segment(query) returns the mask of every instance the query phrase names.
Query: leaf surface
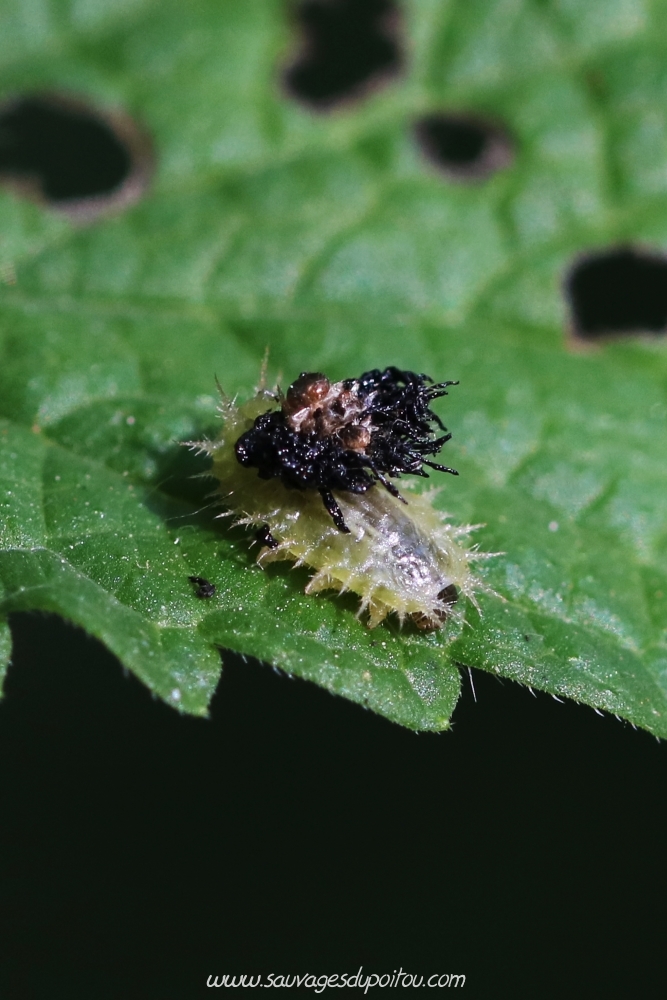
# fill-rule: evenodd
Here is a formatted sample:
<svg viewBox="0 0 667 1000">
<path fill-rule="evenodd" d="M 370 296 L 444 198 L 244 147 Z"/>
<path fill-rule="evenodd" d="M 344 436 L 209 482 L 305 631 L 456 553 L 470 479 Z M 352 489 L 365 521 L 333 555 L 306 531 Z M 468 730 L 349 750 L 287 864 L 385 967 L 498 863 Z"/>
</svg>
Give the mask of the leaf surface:
<svg viewBox="0 0 667 1000">
<path fill-rule="evenodd" d="M 6 95 L 47 89 L 78 93 L 102 106 L 121 107 L 150 129 L 159 166 L 151 193 L 132 208 L 83 228 L 7 192 L 0 195 L 0 352 L 0 580 L 3 612 L 35 608 L 59 613 L 98 637 L 158 695 L 185 712 L 204 714 L 220 673 L 218 646 L 263 659 L 416 729 L 445 729 L 458 696 L 460 664 L 478 667 L 615 713 L 667 736 L 667 474 L 667 352 L 663 339 L 626 339 L 581 351 L 570 346 L 563 278 L 580 255 L 631 242 L 660 250 L 667 240 L 666 6 L 646 0 L 452 3 L 414 0 L 401 8 L 406 64 L 402 76 L 330 114 L 314 114 L 282 92 L 279 75 L 297 44 L 284 6 L 267 0 L 102 4 L 96 0 L 51 0 L 28 33 L 19 2 L 4 1 L 2 18 L 12 38 L 0 62 L 0 79 Z M 425 636 L 387 624 L 370 633 L 357 619 L 354 599 L 304 596 L 305 570 L 257 569 L 246 535 L 216 522 L 202 481 L 188 478 L 205 470 L 178 443 L 217 432 L 215 375 L 228 393 L 250 394 L 268 345 L 271 375 L 321 370 L 338 379 L 390 364 L 461 381 L 438 411 L 455 435 L 445 454 L 461 477 L 446 483 L 438 502 L 457 521 L 484 525 L 474 535 L 482 551 L 503 553 L 485 565 L 486 580 L 499 596 L 482 596 L 482 617 L 469 607 L 466 627 Z M 481 183 L 454 183 L 425 160 L 413 136 L 418 115 L 441 109 L 468 110 L 501 121 L 516 139 L 514 163 Z M 209 601 L 196 598 L 188 575 L 214 580 L 218 593 Z M 9 658 L 4 630 L 0 662 Z"/>
</svg>

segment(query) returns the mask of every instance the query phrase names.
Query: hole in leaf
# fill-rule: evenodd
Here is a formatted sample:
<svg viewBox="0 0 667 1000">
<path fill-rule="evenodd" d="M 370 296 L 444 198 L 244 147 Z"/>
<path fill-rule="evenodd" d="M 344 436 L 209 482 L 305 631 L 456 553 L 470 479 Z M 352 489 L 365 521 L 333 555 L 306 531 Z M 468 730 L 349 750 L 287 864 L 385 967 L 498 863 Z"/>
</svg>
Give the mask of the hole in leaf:
<svg viewBox="0 0 667 1000">
<path fill-rule="evenodd" d="M 667 260 L 661 256 L 635 250 L 628 247 L 622 247 L 611 251 L 586 257 L 574 266 L 567 280 L 566 287 L 571 306 L 573 333 L 584 339 L 623 334 L 664 333 L 667 327 Z"/>
<path fill-rule="evenodd" d="M 121 207 L 137 200 L 146 188 L 153 166 L 150 141 L 129 117 L 120 113 L 104 113 L 79 100 L 63 96 L 46 94 L 16 98 L 0 106 L 0 181 L 23 195 L 80 218 L 91 218 L 112 207 Z"/>
<path fill-rule="evenodd" d="M 397 39 L 399 18 L 396 6 L 391 0 L 306 0 L 297 7 L 296 16 L 303 38 L 301 51 L 296 61 L 285 72 L 285 83 L 288 91 L 298 99 L 321 111 L 345 100 L 360 97 L 375 85 L 385 81 L 400 69 L 401 55 Z"/>
<path fill-rule="evenodd" d="M 437 167 L 451 178 L 457 180 L 479 180 L 509 165 L 513 157 L 513 144 L 507 132 L 497 124 L 476 116 L 459 113 L 434 113 L 419 119 L 415 125 L 415 135 L 424 155 Z"/>
</svg>

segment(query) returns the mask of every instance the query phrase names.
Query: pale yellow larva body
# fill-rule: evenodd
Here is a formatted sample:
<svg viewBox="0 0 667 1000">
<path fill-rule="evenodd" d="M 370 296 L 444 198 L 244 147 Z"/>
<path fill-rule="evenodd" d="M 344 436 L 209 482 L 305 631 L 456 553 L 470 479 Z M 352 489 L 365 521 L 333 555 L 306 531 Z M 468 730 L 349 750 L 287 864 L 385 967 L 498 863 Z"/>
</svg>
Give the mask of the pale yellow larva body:
<svg viewBox="0 0 667 1000">
<path fill-rule="evenodd" d="M 361 598 L 360 613 L 367 613 L 367 624 L 373 629 L 390 613 L 396 613 L 401 621 L 409 617 L 421 628 L 438 628 L 446 618 L 463 616 L 463 602 L 452 608 L 452 588 L 475 603 L 475 592 L 484 587 L 471 570 L 470 561 L 481 556 L 464 545 L 471 528 L 454 526 L 431 504 L 437 489 L 423 493 L 407 492 L 405 504 L 378 485 L 361 494 L 334 491 L 350 531 L 348 535 L 336 529 L 316 490 L 289 489 L 278 479 L 260 479 L 255 469 L 240 466 L 233 448 L 241 435 L 251 428 L 257 416 L 279 406 L 276 395 L 263 390 L 240 407 L 225 399 L 221 407 L 224 425 L 220 438 L 199 445 L 212 457 L 212 473 L 219 482 L 218 491 L 225 507 L 237 517 L 235 523 L 267 528 L 278 547 L 260 549 L 257 562 L 262 565 L 283 559 L 315 570 L 306 588 L 307 594 L 327 590 L 355 592 Z"/>
</svg>

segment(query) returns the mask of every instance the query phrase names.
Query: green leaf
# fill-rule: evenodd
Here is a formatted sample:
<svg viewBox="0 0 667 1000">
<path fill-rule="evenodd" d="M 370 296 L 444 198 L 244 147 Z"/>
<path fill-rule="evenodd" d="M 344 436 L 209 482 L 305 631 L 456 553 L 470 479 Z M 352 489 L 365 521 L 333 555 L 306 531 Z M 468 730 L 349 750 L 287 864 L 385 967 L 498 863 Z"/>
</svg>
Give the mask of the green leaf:
<svg viewBox="0 0 667 1000">
<path fill-rule="evenodd" d="M 158 695 L 185 712 L 204 714 L 220 673 L 218 646 L 260 658 L 416 729 L 445 729 L 459 694 L 459 664 L 475 666 L 618 714 L 660 735 L 667 735 L 667 474 L 667 352 L 663 339 L 627 339 L 582 352 L 569 346 L 563 279 L 578 255 L 630 241 L 660 249 L 667 241 L 667 147 L 665 6 L 640 0 L 433 2 L 403 3 L 405 73 L 365 99 L 320 116 L 287 97 L 278 84 L 293 41 L 286 8 L 269 0 L 102 4 L 99 0 L 50 0 L 27 31 L 23 5 L 5 0 L 2 21 L 11 37 L 0 63 L 0 80 L 5 94 L 50 89 L 81 94 L 102 106 L 121 107 L 150 129 L 159 166 L 152 191 L 131 209 L 83 228 L 6 192 L 0 196 L 0 266 L 8 282 L 0 292 L 0 574 L 2 613 L 33 608 L 57 612 L 97 636 Z M 438 502 L 458 521 L 482 524 L 474 536 L 482 551 L 502 553 L 485 565 L 486 580 L 498 595 L 481 597 L 482 617 L 469 607 L 466 627 L 425 636 L 389 623 L 369 632 L 357 619 L 354 598 L 305 597 L 306 572 L 281 566 L 258 570 L 244 533 L 226 528 L 203 498 L 207 487 L 188 475 L 202 470 L 177 443 L 216 432 L 216 374 L 227 391 L 250 395 L 267 345 L 272 375 L 320 369 L 336 379 L 391 364 L 461 381 L 439 411 L 455 435 L 446 456 L 462 475 L 446 483 Z M 467 185 L 447 180 L 422 158 L 412 129 L 419 114 L 441 109 L 469 110 L 503 121 L 517 141 L 514 164 L 483 182 Z M 187 580 L 193 574 L 216 582 L 216 597 L 200 601 Z"/>
</svg>

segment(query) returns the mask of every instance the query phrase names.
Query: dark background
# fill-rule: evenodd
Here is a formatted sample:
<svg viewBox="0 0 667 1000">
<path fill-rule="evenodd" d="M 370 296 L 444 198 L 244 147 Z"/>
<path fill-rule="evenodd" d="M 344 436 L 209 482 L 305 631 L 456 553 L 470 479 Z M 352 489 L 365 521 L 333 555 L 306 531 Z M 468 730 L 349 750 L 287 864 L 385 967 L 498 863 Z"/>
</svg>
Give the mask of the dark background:
<svg viewBox="0 0 667 1000">
<path fill-rule="evenodd" d="M 0 712 L 0 920 L 0 997 L 14 1000 L 207 997 L 208 974 L 375 971 L 465 973 L 467 997 L 649 997 L 664 980 L 667 746 L 613 719 L 475 672 L 476 704 L 466 678 L 452 733 L 416 736 L 312 686 L 230 656 L 208 720 L 185 718 L 157 701 L 98 644 L 53 617 L 14 616 L 15 655 Z M 31 97 L 3 108 L 0 168 L 21 180 L 39 178 L 42 197 L 58 203 L 113 193 L 133 167 L 102 119 L 50 99 Z M 299 9 L 308 44 L 284 77 L 285 93 L 317 110 L 360 96 L 400 69 L 403 48 L 394 40 L 397 22 L 389 0 L 343 1 L 327 5 L 306 3 Z M 570 282 L 574 326 L 582 334 L 665 326 L 664 269 L 623 249 L 599 261 L 585 262 Z M 448 142 L 425 150 L 445 171 L 477 174 L 486 136 L 480 123 L 443 118 Z M 619 291 L 610 317 L 607 289 Z M 479 142 L 460 144 L 474 129 Z"/>
<path fill-rule="evenodd" d="M 158 702 L 97 643 L 52 616 L 14 616 L 15 653 L 0 714 L 2 906 L 0 996 L 11 998 L 211 997 L 204 984 L 209 973 L 296 972 L 411 971 L 465 972 L 468 997 L 647 996 L 664 963 L 665 809 L 666 745 L 627 724 L 475 672 L 476 704 L 467 677 L 451 733 L 415 735 L 302 681 L 230 656 L 208 720 L 186 718 Z"/>
</svg>

